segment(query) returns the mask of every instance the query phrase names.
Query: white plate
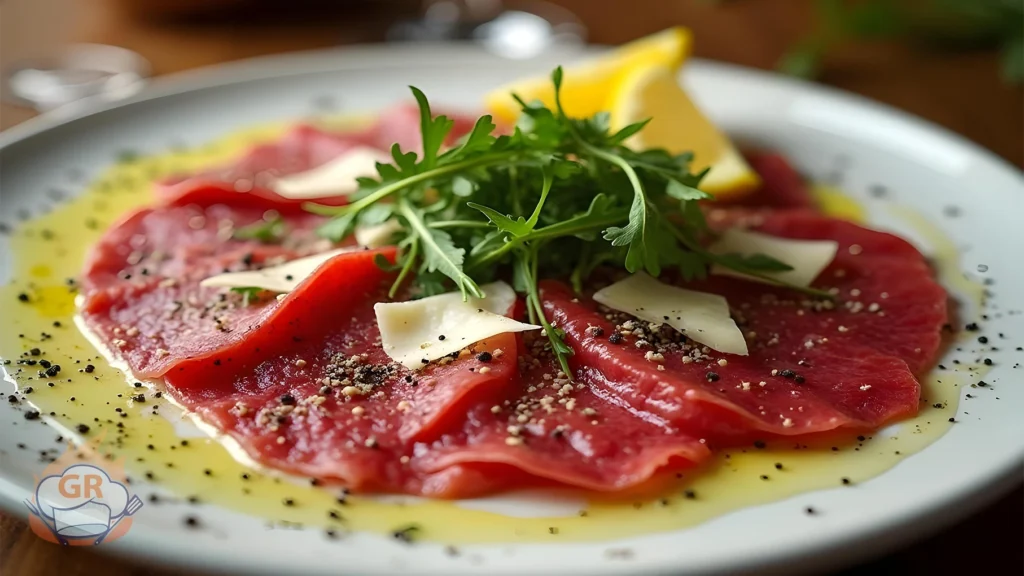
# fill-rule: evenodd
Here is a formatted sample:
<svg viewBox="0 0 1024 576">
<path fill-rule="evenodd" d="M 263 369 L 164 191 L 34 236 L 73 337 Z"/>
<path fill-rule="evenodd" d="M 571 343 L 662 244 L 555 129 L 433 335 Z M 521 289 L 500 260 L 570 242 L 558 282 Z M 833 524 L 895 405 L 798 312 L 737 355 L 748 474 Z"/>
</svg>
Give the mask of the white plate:
<svg viewBox="0 0 1024 576">
<path fill-rule="evenodd" d="M 806 496 L 739 511 L 685 531 L 591 544 L 522 544 L 471 546 L 458 559 L 447 556 L 437 544 L 401 545 L 380 536 L 360 534 L 330 543 L 317 532 L 266 530 L 262 521 L 211 507 L 202 509 L 203 520 L 214 530 L 188 531 L 180 525 L 181 509 L 151 506 L 138 518 L 130 536 L 101 548 L 157 563 L 256 573 L 370 573 L 451 574 L 487 572 L 493 574 L 551 573 L 582 574 L 699 573 L 834 565 L 888 549 L 967 514 L 1019 480 L 1024 444 L 1024 370 L 1013 368 L 1024 356 L 1012 348 L 1024 341 L 1024 314 L 1002 315 L 987 324 L 988 333 L 1005 332 L 1014 344 L 992 355 L 997 365 L 985 379 L 999 386 L 998 402 L 992 394 L 970 401 L 971 414 L 933 445 L 855 490 L 839 489 L 814 493 L 814 504 L 830 512 L 815 519 L 802 514 Z M 407 46 L 358 48 L 267 58 L 188 74 L 159 82 L 129 101 L 100 110 L 72 110 L 31 121 L 0 135 L 3 220 L 10 223 L 18 209 L 38 210 L 44 190 L 67 187 L 66 168 L 78 167 L 90 178 L 126 147 L 148 153 L 165 150 L 169 143 L 198 144 L 250 124 L 279 119 L 300 119 L 313 113 L 313 98 L 326 94 L 336 98 L 342 110 L 372 110 L 407 97 L 406 85 L 418 85 L 437 102 L 473 108 L 485 90 L 517 76 L 548 71 L 563 58 L 553 53 L 532 61 L 505 61 L 463 46 Z M 964 252 L 963 270 L 977 275 L 977 265 L 989 266 L 984 277 L 996 279 L 991 306 L 1003 312 L 1024 309 L 1020 249 L 1024 244 L 1024 180 L 1016 169 L 963 139 L 906 115 L 850 95 L 756 71 L 698 61 L 689 64 L 683 79 L 714 120 L 742 140 L 781 150 L 811 177 L 828 178 L 841 171 L 845 190 L 872 206 L 871 188 L 884 185 L 895 199 L 940 224 Z M 0 407 L 0 503 L 21 516 L 40 465 L 29 451 L 13 449 L 16 442 L 52 444 L 53 429 L 16 425 L 21 413 Z M 9 280 L 12 257 L 5 237 L 0 246 L 0 272 Z M 628 546 L 635 552 L 632 560 L 608 560 L 606 550 Z M 961 206 L 963 214 L 955 219 L 942 215 L 947 205 Z"/>
</svg>

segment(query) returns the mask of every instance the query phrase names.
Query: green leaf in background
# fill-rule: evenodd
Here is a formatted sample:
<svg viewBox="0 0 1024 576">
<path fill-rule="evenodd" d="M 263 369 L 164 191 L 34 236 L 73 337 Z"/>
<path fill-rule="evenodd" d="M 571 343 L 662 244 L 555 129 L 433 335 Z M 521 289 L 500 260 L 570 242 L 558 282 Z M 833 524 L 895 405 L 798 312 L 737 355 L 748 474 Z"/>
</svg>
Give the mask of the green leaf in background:
<svg viewBox="0 0 1024 576">
<path fill-rule="evenodd" d="M 795 77 L 809 79 L 817 77 L 820 73 L 822 61 L 825 50 L 820 44 L 813 42 L 806 42 L 786 52 L 775 66 L 782 73 Z"/>
<path fill-rule="evenodd" d="M 259 221 L 249 225 L 236 229 L 233 235 L 234 239 L 249 240 L 257 240 L 264 243 L 276 243 L 281 241 L 287 233 L 287 226 L 282 217 L 278 216 L 269 220 Z"/>
<path fill-rule="evenodd" d="M 1024 31 L 1022 34 L 1009 40 L 1004 47 L 1002 62 L 1002 77 L 1008 82 L 1018 84 L 1024 82 Z"/>
<path fill-rule="evenodd" d="M 782 72 L 804 78 L 815 78 L 820 71 L 822 61 L 832 49 L 850 41 L 900 39 L 917 41 L 946 49 L 1001 45 L 1003 52 L 1002 76 L 1007 82 L 1018 83 L 1024 80 L 1024 49 L 1021 45 L 1024 19 L 1024 1 L 1012 0 L 818 0 L 814 4 L 818 16 L 817 27 L 802 39 L 779 60 L 776 67 Z"/>
</svg>

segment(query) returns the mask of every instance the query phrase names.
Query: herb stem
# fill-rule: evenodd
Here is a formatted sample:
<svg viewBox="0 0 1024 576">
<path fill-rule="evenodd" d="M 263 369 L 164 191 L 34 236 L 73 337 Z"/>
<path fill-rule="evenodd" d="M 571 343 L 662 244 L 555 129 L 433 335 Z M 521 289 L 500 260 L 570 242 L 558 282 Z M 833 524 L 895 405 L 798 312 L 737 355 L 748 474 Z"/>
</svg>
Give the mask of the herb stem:
<svg viewBox="0 0 1024 576">
<path fill-rule="evenodd" d="M 460 220 L 448 220 L 444 221 L 438 221 L 430 222 L 426 225 L 432 229 L 466 228 L 479 228 L 483 229 L 492 228 L 492 225 L 486 221 Z"/>
<path fill-rule="evenodd" d="M 416 261 L 419 250 L 419 239 L 415 237 L 412 242 L 400 272 L 388 292 L 388 296 L 393 299 L 401 285 L 410 272 Z"/>
<path fill-rule="evenodd" d="M 619 210 L 608 214 L 602 218 L 588 221 L 585 225 L 572 226 L 571 222 L 556 223 L 536 230 L 524 236 L 510 238 L 500 247 L 485 254 L 471 264 L 474 268 L 493 263 L 516 248 L 529 241 L 537 241 L 560 236 L 569 236 L 585 232 L 602 229 L 607 226 L 618 223 L 625 218 L 625 214 Z"/>
<path fill-rule="evenodd" d="M 527 290 L 526 303 L 532 320 L 540 324 L 549 340 L 552 351 L 558 361 L 561 370 L 571 382 L 572 380 L 572 373 L 568 363 L 567 356 L 572 354 L 572 350 L 566 346 L 557 330 L 547 319 L 541 300 L 537 283 L 538 273 L 538 260 L 539 244 L 534 244 L 518 253 L 517 272 L 521 275 L 520 282 Z"/>
<path fill-rule="evenodd" d="M 377 202 L 401 190 L 442 176 L 467 170 L 500 164 L 513 157 L 517 152 L 509 151 L 445 165 L 425 171 L 381 187 L 370 194 L 350 204 L 340 207 L 332 207 L 311 203 L 304 204 L 304 208 L 311 212 L 322 215 L 334 216 L 345 214 L 357 213 Z"/>
</svg>

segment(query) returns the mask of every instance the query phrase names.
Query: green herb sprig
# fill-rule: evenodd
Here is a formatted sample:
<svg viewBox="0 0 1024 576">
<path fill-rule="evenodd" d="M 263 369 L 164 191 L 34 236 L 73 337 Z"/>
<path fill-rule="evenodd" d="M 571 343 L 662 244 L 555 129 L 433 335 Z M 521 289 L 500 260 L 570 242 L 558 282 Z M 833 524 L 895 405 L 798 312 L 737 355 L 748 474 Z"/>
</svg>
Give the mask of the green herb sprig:
<svg viewBox="0 0 1024 576">
<path fill-rule="evenodd" d="M 713 262 L 753 275 L 792 269 L 788 265 L 766 256 L 715 255 L 706 251 L 697 240 L 708 228 L 697 202 L 712 197 L 698 188 L 703 174 L 690 173 L 691 154 L 676 155 L 661 149 L 633 150 L 624 143 L 648 124 L 644 120 L 612 133 L 607 112 L 587 118 L 570 118 L 564 111 L 559 97 L 564 73 L 559 67 L 552 74 L 556 106 L 552 109 L 516 98 L 523 112 L 511 134 L 496 136 L 491 116 L 482 116 L 459 144 L 442 152 L 454 122 L 444 116 L 433 116 L 425 94 L 411 87 L 419 106 L 423 153 L 406 152 L 393 145 L 391 164 L 377 164 L 377 178 L 362 178 L 350 205 L 339 207 L 308 205 L 306 209 L 332 218 L 319 229 L 320 235 L 338 242 L 359 225 L 373 225 L 395 217 L 403 225 L 399 237 L 400 256 L 394 266 L 383 260 L 380 265 L 399 272 L 391 294 L 409 279 L 421 295 L 447 291 L 452 284 L 465 297 L 485 297 L 479 286 L 510 266 L 515 289 L 525 296 L 530 321 L 542 325 L 563 371 L 569 375 L 568 357 L 573 353 L 563 340 L 564 333 L 546 319 L 537 284 L 540 277 L 568 277 L 578 292 L 591 272 L 600 265 L 624 268 L 630 272 L 644 270 L 657 278 L 665 268 L 675 268 L 684 279 L 702 279 Z M 822 291 L 803 290 L 827 297 Z"/>
</svg>

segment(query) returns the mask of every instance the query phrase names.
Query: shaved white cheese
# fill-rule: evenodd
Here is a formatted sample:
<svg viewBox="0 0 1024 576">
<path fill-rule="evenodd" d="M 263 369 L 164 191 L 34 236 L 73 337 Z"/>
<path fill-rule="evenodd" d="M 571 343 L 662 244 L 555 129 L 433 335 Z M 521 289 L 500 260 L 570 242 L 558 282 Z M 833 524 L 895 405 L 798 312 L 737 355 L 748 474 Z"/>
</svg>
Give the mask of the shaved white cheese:
<svg viewBox="0 0 1024 576">
<path fill-rule="evenodd" d="M 633 315 L 642 320 L 658 324 L 668 324 L 691 339 L 720 352 L 741 355 L 748 355 L 747 345 L 741 331 L 731 317 L 726 299 L 719 295 L 684 289 L 662 283 L 641 271 L 627 278 L 603 289 L 594 294 L 593 299 L 610 308 Z"/>
<path fill-rule="evenodd" d="M 370 248 L 375 248 L 387 245 L 396 232 L 402 230 L 402 226 L 396 219 L 391 219 L 377 225 L 371 226 L 357 226 L 354 231 L 354 235 L 358 245 Z"/>
<path fill-rule="evenodd" d="M 463 301 L 461 293 L 453 292 L 406 302 L 378 303 L 374 306 L 384 352 L 392 359 L 411 369 L 421 369 L 429 362 L 459 351 L 468 346 L 498 334 L 540 329 L 540 326 L 522 323 L 504 316 L 517 299 L 514 290 L 503 281 L 481 286 L 487 298 Z"/>
<path fill-rule="evenodd" d="M 291 292 L 325 262 L 340 254 L 358 249 L 349 247 L 326 252 L 312 256 L 296 259 L 279 265 L 258 270 L 224 273 L 206 279 L 201 282 L 201 286 L 232 288 L 258 288 L 274 292 L 283 293 Z"/>
<path fill-rule="evenodd" d="M 277 178 L 272 184 L 274 191 L 283 197 L 291 199 L 310 199 L 346 195 L 353 193 L 358 189 L 357 177 L 376 176 L 376 162 L 390 162 L 389 156 L 380 150 L 364 146 L 357 146 L 333 160 L 310 170 Z"/>
<path fill-rule="evenodd" d="M 800 287 L 808 287 L 822 271 L 831 263 L 838 251 L 838 243 L 830 240 L 801 240 L 782 238 L 736 228 L 730 228 L 723 233 L 717 242 L 708 247 L 710 252 L 716 254 L 739 254 L 745 256 L 764 254 L 791 266 L 794 270 L 777 272 L 763 272 L 777 281 Z M 764 283 L 772 283 L 763 279 L 750 276 L 719 265 L 713 265 L 710 271 L 713 274 L 731 276 Z"/>
</svg>

